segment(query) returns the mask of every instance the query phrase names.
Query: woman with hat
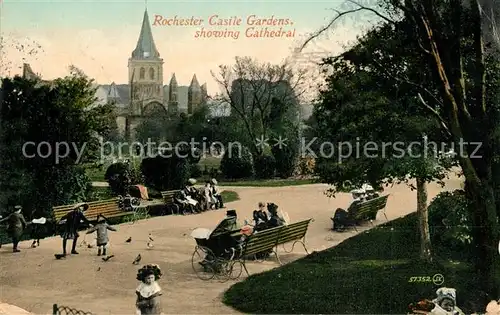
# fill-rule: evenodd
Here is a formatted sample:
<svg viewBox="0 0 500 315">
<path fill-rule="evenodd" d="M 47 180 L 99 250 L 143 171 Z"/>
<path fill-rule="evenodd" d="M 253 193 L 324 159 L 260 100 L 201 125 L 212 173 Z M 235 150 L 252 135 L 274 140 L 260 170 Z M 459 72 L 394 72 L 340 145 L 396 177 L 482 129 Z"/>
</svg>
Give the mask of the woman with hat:
<svg viewBox="0 0 500 315">
<path fill-rule="evenodd" d="M 27 224 L 24 217 L 22 213 L 22 207 L 18 205 L 15 208 L 14 212 L 4 219 L 0 220 L 0 223 L 4 221 L 8 221 L 8 226 L 7 231 L 12 240 L 13 246 L 13 253 L 20 252 L 18 248 L 18 244 L 25 228 L 26 228 Z"/>
<path fill-rule="evenodd" d="M 428 314 L 432 314 L 436 315 L 440 314 L 447 315 L 464 315 L 463 311 L 458 307 L 456 305 L 456 289 L 443 287 L 436 290 L 437 298 L 432 301 L 436 307 Z"/>
<path fill-rule="evenodd" d="M 216 209 L 223 208 L 224 208 L 224 205 L 222 197 L 219 190 L 217 181 L 214 177 L 213 179 L 212 177 L 211 182 L 212 195 L 216 200 Z"/>
<path fill-rule="evenodd" d="M 63 239 L 62 247 L 63 245 L 63 256 L 66 256 L 67 251 L 66 250 L 67 240 L 72 239 L 73 241 L 72 245 L 71 254 L 79 254 L 76 250 L 76 246 L 77 240 L 79 236 L 78 231 L 80 229 L 82 221 L 86 225 L 93 227 L 83 213 L 89 208 L 88 204 L 81 203 L 83 204 L 77 204 L 74 209 L 61 218 L 60 223 L 64 221 L 64 230 L 61 236 Z"/>
</svg>

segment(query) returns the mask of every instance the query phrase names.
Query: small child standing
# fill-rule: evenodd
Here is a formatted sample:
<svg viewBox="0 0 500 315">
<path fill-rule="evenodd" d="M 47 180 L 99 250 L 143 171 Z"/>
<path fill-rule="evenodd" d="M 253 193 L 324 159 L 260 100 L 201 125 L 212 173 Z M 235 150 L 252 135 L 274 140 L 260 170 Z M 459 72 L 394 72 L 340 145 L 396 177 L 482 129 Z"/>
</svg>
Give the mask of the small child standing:
<svg viewBox="0 0 500 315">
<path fill-rule="evenodd" d="M 107 255 L 106 251 L 106 247 L 109 241 L 108 234 L 108 230 L 114 231 L 118 231 L 116 229 L 108 224 L 103 216 L 98 216 L 98 221 L 96 225 L 90 229 L 88 230 L 86 234 L 90 234 L 94 232 L 97 232 L 97 238 L 98 256 L 105 255 Z"/>
</svg>

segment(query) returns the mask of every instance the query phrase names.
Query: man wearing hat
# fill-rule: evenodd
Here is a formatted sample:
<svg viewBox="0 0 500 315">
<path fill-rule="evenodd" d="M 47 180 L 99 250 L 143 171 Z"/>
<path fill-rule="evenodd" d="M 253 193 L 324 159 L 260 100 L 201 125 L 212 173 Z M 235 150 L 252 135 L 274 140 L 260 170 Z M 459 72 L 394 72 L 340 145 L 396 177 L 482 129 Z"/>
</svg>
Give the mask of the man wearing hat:
<svg viewBox="0 0 500 315">
<path fill-rule="evenodd" d="M 63 239 L 63 253 L 64 257 L 67 253 L 66 248 L 68 238 L 69 239 L 73 239 L 71 254 L 79 254 L 76 250 L 76 246 L 77 240 L 79 236 L 78 231 L 83 223 L 88 226 L 93 227 L 83 213 L 89 208 L 88 204 L 82 203 L 76 205 L 73 210 L 69 212 L 61 218 L 60 223 L 64 221 L 64 230 L 61 236 Z"/>
<path fill-rule="evenodd" d="M 4 219 L 0 220 L 0 223 L 4 221 L 8 221 L 8 226 L 7 231 L 12 240 L 13 246 L 13 253 L 20 252 L 18 248 L 18 244 L 25 228 L 26 228 L 27 224 L 24 217 L 22 213 L 22 207 L 18 204 L 15 208 L 14 212 Z"/>
</svg>

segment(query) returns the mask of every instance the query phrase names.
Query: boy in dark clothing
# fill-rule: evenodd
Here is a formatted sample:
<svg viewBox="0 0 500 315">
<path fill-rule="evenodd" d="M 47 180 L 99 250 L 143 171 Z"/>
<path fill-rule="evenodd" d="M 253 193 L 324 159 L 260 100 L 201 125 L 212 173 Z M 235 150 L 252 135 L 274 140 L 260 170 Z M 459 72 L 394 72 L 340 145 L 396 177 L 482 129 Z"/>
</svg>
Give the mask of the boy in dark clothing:
<svg viewBox="0 0 500 315">
<path fill-rule="evenodd" d="M 61 222 L 65 221 L 64 226 L 64 230 L 61 236 L 63 239 L 63 255 L 65 256 L 67 252 L 66 250 L 67 240 L 69 239 L 73 239 L 71 254 L 79 254 L 76 250 L 76 246 L 77 240 L 79 236 L 78 231 L 83 224 L 92 227 L 92 225 L 85 216 L 84 213 L 88 208 L 88 204 L 79 204 L 71 211 L 61 218 Z"/>
</svg>

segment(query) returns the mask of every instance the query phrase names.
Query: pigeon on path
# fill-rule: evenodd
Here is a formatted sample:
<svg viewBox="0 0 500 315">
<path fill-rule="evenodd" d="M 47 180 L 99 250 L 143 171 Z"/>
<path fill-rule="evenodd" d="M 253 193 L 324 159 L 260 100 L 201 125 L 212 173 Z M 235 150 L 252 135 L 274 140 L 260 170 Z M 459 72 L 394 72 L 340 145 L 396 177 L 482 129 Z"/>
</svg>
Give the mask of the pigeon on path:
<svg viewBox="0 0 500 315">
<path fill-rule="evenodd" d="M 134 259 L 133 264 L 135 265 L 139 264 L 142 258 L 140 254 L 138 254 L 138 256 Z"/>
<path fill-rule="evenodd" d="M 132 241 L 132 238 L 130 237 L 124 242 L 129 243 Z"/>
<path fill-rule="evenodd" d="M 65 256 L 64 254 L 63 254 L 54 254 L 55 258 L 59 260 L 66 257 Z"/>
<path fill-rule="evenodd" d="M 114 257 L 114 255 L 110 255 L 106 257 L 101 258 L 103 259 L 102 260 L 106 262 L 110 259 Z"/>
</svg>

